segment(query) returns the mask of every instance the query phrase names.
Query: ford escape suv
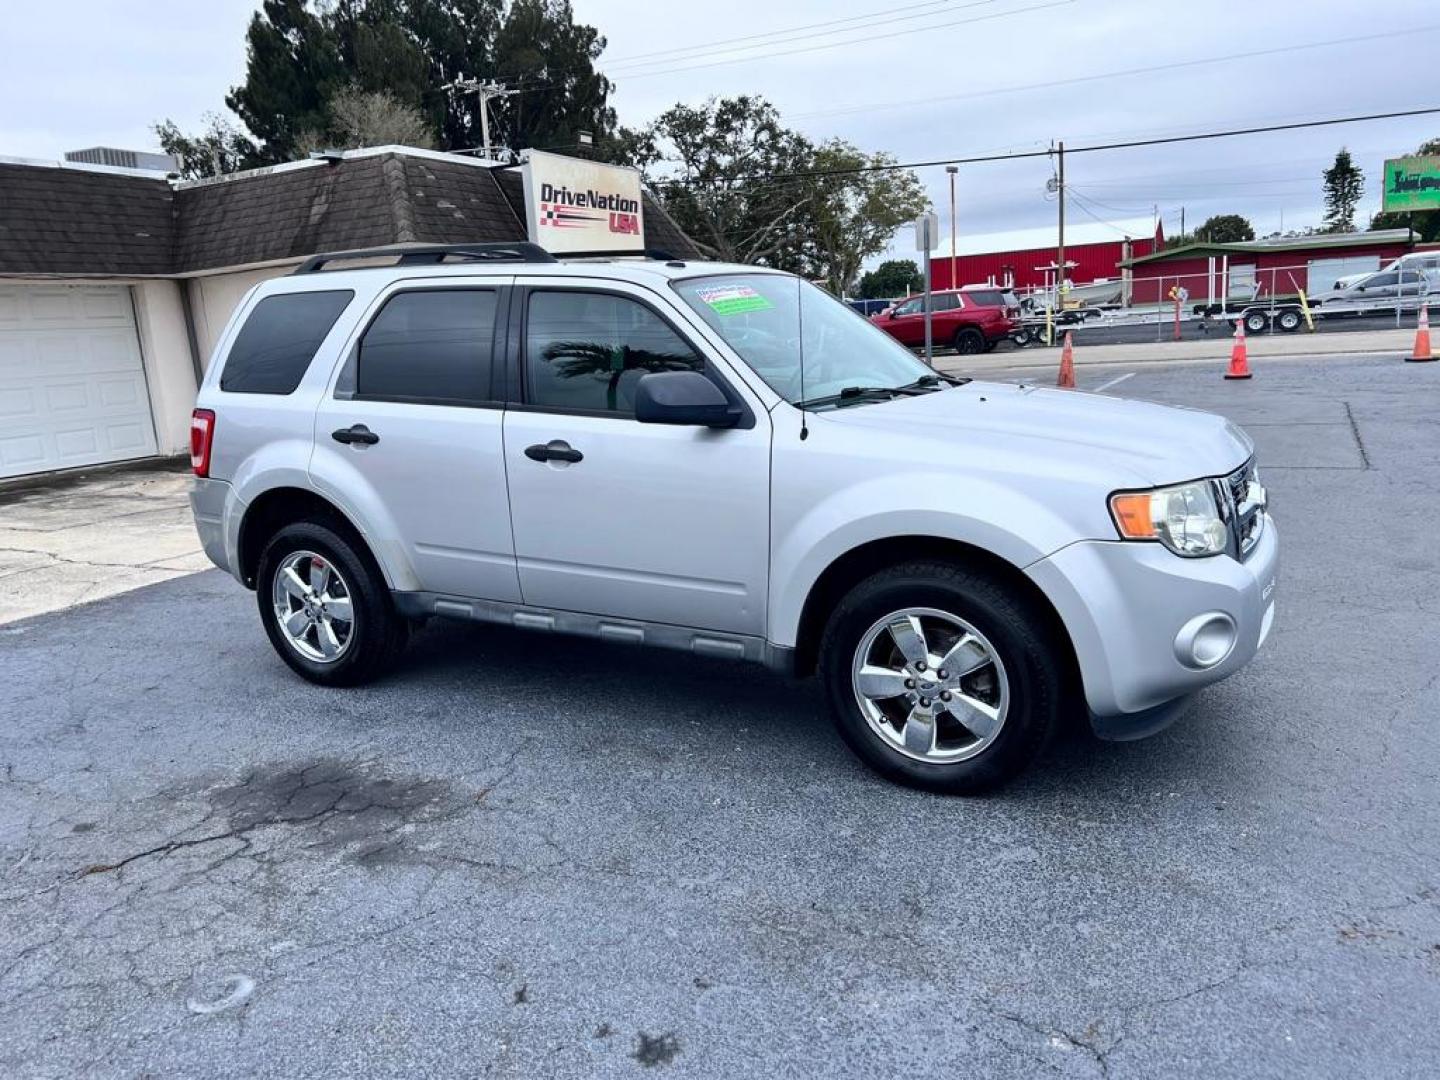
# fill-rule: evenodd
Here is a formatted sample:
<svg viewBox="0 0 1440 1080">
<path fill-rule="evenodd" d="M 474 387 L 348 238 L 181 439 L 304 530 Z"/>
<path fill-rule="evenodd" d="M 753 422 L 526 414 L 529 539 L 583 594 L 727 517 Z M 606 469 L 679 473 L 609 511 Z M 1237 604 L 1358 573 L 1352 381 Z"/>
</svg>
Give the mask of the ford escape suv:
<svg viewBox="0 0 1440 1080">
<path fill-rule="evenodd" d="M 436 615 L 762 663 L 793 674 L 820 674 L 840 735 L 864 761 L 889 778 L 938 791 L 975 793 L 1015 775 L 1068 715 L 1083 715 L 1102 738 L 1139 738 L 1175 719 L 1191 694 L 1245 666 L 1272 629 L 1278 544 L 1247 436 L 1220 416 L 1097 395 L 943 377 L 831 296 L 793 276 L 754 267 L 647 259 L 560 262 L 532 244 L 375 250 L 314 258 L 290 276 L 260 284 L 239 304 L 208 368 L 193 417 L 194 515 L 208 557 L 256 593 L 261 622 L 280 658 L 307 680 L 338 687 L 374 678 L 398 656 L 415 622 Z"/>
</svg>

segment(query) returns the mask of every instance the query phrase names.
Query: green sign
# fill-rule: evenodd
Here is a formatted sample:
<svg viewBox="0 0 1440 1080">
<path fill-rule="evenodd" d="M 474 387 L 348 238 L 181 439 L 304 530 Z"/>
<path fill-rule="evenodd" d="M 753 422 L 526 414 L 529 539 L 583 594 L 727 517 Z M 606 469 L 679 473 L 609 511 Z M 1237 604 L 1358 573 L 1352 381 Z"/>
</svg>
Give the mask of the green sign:
<svg viewBox="0 0 1440 1080">
<path fill-rule="evenodd" d="M 1391 159 L 1385 162 L 1382 208 L 1386 212 L 1440 210 L 1440 155 Z"/>
</svg>

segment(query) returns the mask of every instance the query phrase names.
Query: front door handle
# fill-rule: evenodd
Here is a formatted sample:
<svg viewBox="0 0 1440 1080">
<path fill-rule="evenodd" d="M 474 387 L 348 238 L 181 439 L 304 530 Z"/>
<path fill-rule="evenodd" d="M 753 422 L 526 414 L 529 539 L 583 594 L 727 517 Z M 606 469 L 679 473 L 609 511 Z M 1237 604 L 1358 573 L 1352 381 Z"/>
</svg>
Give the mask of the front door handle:
<svg viewBox="0 0 1440 1080">
<path fill-rule="evenodd" d="M 357 423 L 348 428 L 338 429 L 332 432 L 332 437 L 335 441 L 345 444 L 375 445 L 379 440 L 379 435 L 371 431 L 363 424 Z"/>
<path fill-rule="evenodd" d="M 525 455 L 532 460 L 539 462 L 554 461 L 561 461 L 569 463 L 577 463 L 583 460 L 583 455 L 580 451 L 573 449 L 566 441 L 557 439 L 545 444 L 535 444 L 527 447 L 524 451 Z"/>
</svg>

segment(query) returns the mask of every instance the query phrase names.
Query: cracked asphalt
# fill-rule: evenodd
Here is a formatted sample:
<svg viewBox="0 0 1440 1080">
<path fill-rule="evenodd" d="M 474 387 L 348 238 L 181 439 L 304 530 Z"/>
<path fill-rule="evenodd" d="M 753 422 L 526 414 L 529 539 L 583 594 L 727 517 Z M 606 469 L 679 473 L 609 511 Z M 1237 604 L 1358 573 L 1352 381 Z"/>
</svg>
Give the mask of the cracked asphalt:
<svg viewBox="0 0 1440 1080">
<path fill-rule="evenodd" d="M 1207 693 L 1181 724 L 1146 742 L 1114 746 L 1065 737 L 1019 783 L 986 800 L 949 800 L 890 786 L 866 773 L 832 736 L 816 687 L 717 662 L 471 626 L 431 623 L 396 676 L 363 690 L 331 692 L 300 683 L 269 650 L 249 595 L 218 571 L 177 578 L 67 611 L 0 626 L 0 1073 L 14 1077 L 543 1076 L 1432 1077 L 1440 1060 L 1440 554 L 1440 365 L 1335 360 L 1267 364 L 1250 384 L 1222 383 L 1218 364 L 1139 372 L 1122 392 L 1223 410 L 1253 432 L 1282 531 L 1284 558 L 1275 635 L 1252 667 Z"/>
</svg>

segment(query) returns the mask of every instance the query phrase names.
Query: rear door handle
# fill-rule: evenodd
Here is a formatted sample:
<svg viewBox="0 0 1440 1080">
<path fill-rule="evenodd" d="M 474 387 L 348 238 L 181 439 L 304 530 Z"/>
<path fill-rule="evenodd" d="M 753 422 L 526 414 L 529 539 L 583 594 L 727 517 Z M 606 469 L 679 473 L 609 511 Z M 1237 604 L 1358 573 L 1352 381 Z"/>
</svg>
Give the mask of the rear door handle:
<svg viewBox="0 0 1440 1080">
<path fill-rule="evenodd" d="M 375 445 L 380 440 L 379 435 L 371 431 L 363 424 L 357 423 L 348 428 L 338 429 L 332 432 L 332 437 L 335 441 L 345 444 Z"/>
<path fill-rule="evenodd" d="M 539 462 L 554 461 L 561 461 L 569 463 L 577 463 L 583 460 L 583 455 L 580 451 L 573 449 L 566 441 L 556 439 L 544 444 L 535 444 L 528 447 L 524 450 L 525 455 L 532 460 Z"/>
</svg>

